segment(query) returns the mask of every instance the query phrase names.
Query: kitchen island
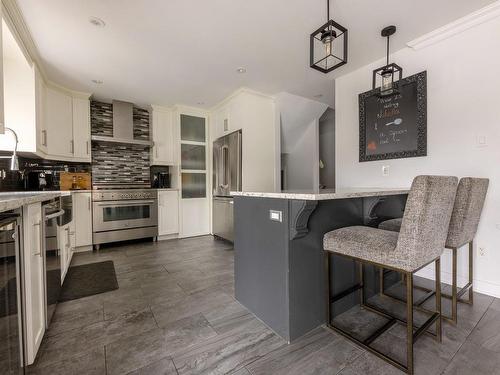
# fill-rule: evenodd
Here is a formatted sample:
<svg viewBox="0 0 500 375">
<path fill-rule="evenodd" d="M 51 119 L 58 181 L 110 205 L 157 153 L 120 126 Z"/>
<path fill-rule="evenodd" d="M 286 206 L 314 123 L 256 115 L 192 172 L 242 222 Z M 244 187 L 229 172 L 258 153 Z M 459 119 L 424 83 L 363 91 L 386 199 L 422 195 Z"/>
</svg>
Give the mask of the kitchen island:
<svg viewBox="0 0 500 375">
<path fill-rule="evenodd" d="M 323 237 L 325 233 L 338 228 L 357 225 L 377 226 L 381 221 L 402 216 L 409 189 L 354 188 L 348 189 L 271 193 L 249 192 L 231 192 L 234 197 L 235 295 L 237 300 L 289 343 L 326 322 L 326 306 Z M 358 272 L 354 261 L 331 254 L 331 294 L 335 295 L 357 284 Z M 360 302 L 357 291 L 340 300 L 332 310 L 332 314 L 340 314 Z M 365 267 L 366 293 L 371 294 L 378 288 L 379 275 L 373 267 Z M 397 280 L 398 275 L 388 275 L 388 284 Z"/>
</svg>

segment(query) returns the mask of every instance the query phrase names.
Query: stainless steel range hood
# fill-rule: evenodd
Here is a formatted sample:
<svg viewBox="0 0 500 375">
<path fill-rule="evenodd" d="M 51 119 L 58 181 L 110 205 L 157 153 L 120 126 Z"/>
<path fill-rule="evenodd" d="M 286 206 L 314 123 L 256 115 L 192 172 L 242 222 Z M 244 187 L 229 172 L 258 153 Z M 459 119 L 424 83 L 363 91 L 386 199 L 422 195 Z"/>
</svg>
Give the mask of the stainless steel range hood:
<svg viewBox="0 0 500 375">
<path fill-rule="evenodd" d="M 91 139 L 95 141 L 100 141 L 129 144 L 153 146 L 153 142 L 149 140 L 138 140 L 134 139 L 133 124 L 133 105 L 134 104 L 122 101 L 113 101 L 113 137 L 92 135 Z"/>
</svg>

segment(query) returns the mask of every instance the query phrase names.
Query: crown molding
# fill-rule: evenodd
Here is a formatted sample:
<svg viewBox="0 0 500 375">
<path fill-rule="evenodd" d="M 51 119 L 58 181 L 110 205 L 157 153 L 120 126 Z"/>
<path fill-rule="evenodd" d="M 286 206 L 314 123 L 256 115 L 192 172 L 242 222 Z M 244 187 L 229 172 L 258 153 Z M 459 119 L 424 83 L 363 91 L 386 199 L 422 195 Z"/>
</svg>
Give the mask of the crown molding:
<svg viewBox="0 0 500 375">
<path fill-rule="evenodd" d="M 414 50 L 419 50 L 442 41 L 476 26 L 500 16 L 500 0 L 498 0 L 493 3 L 474 12 L 435 30 L 411 41 L 407 43 L 408 47 Z"/>
<path fill-rule="evenodd" d="M 173 109 L 172 107 L 167 107 L 159 105 L 152 104 L 149 106 L 150 110 L 156 111 L 157 112 L 170 113 L 174 110 Z"/>
<path fill-rule="evenodd" d="M 45 80 L 46 86 L 53 89 L 63 92 L 73 97 L 75 97 L 85 99 L 89 99 L 92 95 L 92 93 L 83 92 L 79 91 L 72 90 L 58 84 L 54 82 L 49 80 Z"/>
<path fill-rule="evenodd" d="M 3 17 L 8 25 L 8 26 L 26 59 L 30 65 L 36 64 L 44 80 L 48 79 L 41 63 L 41 59 L 36 45 L 33 40 L 29 29 L 25 22 L 16 0 L 2 0 L 2 11 Z"/>
<path fill-rule="evenodd" d="M 232 93 L 227 97 L 209 109 L 209 113 L 217 110 L 226 104 L 235 97 L 243 93 L 244 93 L 261 97 L 268 99 L 275 100 L 275 97 L 271 95 L 259 92 L 244 86 L 239 88 Z"/>
<path fill-rule="evenodd" d="M 74 97 L 88 99 L 93 95 L 90 93 L 82 92 L 69 89 L 54 82 L 49 79 L 44 68 L 38 49 L 33 39 L 30 31 L 26 23 L 16 0 L 1 0 L 2 6 L 2 14 L 22 52 L 30 65 L 35 65 L 43 80 L 47 86 L 64 92 Z"/>
</svg>

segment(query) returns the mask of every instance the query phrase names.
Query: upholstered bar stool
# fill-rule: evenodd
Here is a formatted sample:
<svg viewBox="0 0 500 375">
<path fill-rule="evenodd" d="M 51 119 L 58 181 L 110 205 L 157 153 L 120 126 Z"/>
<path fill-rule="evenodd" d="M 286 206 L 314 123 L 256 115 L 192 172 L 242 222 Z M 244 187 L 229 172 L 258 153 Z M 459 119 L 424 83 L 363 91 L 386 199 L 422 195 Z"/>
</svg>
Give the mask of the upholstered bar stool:
<svg viewBox="0 0 500 375">
<path fill-rule="evenodd" d="M 440 276 L 440 257 L 443 252 L 458 182 L 457 177 L 437 176 L 419 176 L 414 179 L 408 198 L 399 233 L 370 227 L 360 226 L 347 227 L 328 232 L 324 237 L 325 262 L 327 279 L 327 325 L 331 328 L 405 372 L 413 375 L 413 343 L 436 322 L 436 339 L 441 342 L 441 315 Z M 388 323 L 364 340 L 360 340 L 344 329 L 336 325 L 331 315 L 331 305 L 355 291 L 361 289 L 361 306 L 364 306 L 363 264 L 369 264 L 399 272 L 405 276 L 406 284 L 406 301 L 413 301 L 413 273 L 434 262 L 436 267 L 436 309 L 427 321 L 414 330 L 413 313 L 413 303 L 406 303 L 406 320 L 381 311 L 379 313 L 389 319 Z M 352 259 L 360 263 L 360 288 L 352 287 L 331 297 L 330 257 L 331 253 Z M 374 348 L 371 344 L 376 338 L 393 326 L 397 322 L 406 324 L 407 334 L 407 358 L 406 365 Z M 365 306 L 368 310 L 377 312 L 375 308 Z"/>
<path fill-rule="evenodd" d="M 444 316 L 442 317 L 457 324 L 457 301 L 473 304 L 473 241 L 476 234 L 486 195 L 489 183 L 489 179 L 465 177 L 460 179 L 451 218 L 445 247 L 452 251 L 452 296 L 443 293 L 441 296 L 452 300 L 452 309 L 451 316 Z M 468 283 L 458 291 L 457 282 L 457 271 L 458 249 L 468 244 L 469 254 L 469 266 Z M 402 222 L 402 218 L 398 218 L 385 221 L 379 224 L 379 228 L 386 230 L 399 232 Z M 416 303 L 422 305 L 426 300 L 432 296 L 432 292 L 424 288 L 429 294 Z M 461 298 L 468 290 L 468 301 Z"/>
</svg>

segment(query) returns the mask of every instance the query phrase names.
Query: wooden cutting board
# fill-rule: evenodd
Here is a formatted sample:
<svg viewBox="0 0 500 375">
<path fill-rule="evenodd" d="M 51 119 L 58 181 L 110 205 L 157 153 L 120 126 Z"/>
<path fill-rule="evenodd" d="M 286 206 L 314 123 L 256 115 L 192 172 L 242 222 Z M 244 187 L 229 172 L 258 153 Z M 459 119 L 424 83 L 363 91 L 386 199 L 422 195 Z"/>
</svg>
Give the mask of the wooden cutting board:
<svg viewBox="0 0 500 375">
<path fill-rule="evenodd" d="M 78 173 L 64 172 L 60 172 L 60 190 L 91 190 L 91 177 L 90 173 Z M 72 189 L 73 181 L 73 177 L 76 177 L 76 182 L 79 189 Z"/>
</svg>

